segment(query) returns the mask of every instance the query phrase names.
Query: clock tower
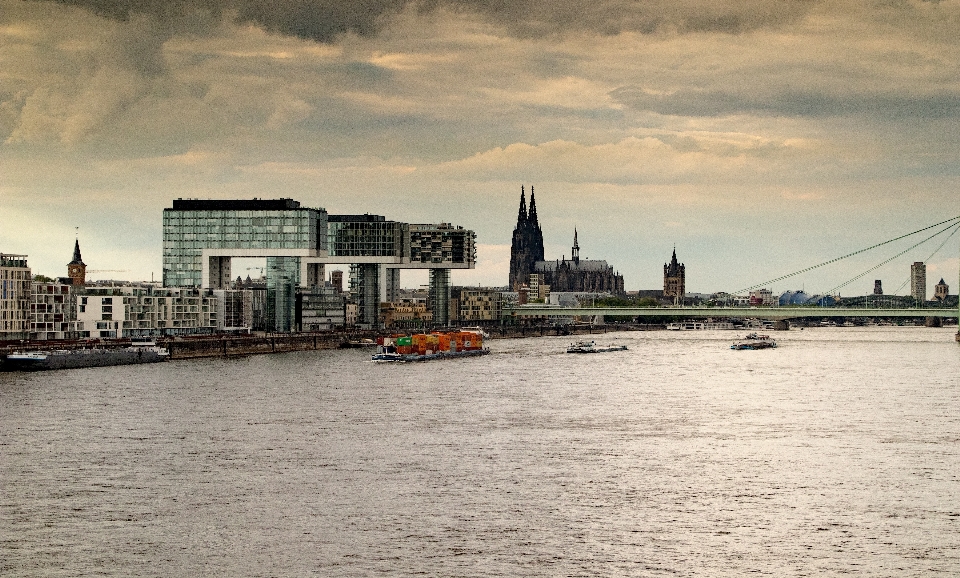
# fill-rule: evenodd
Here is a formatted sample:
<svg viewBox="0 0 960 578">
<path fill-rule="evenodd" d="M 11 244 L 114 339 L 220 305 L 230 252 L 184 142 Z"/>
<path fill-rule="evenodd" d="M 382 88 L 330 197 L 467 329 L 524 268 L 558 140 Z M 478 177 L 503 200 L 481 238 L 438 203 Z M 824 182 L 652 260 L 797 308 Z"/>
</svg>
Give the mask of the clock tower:
<svg viewBox="0 0 960 578">
<path fill-rule="evenodd" d="M 67 265 L 69 278 L 71 279 L 74 286 L 78 286 L 82 288 L 85 284 L 85 278 L 86 266 L 82 260 L 79 245 L 79 241 L 77 238 L 75 245 L 73 256 L 73 260 Z"/>
</svg>

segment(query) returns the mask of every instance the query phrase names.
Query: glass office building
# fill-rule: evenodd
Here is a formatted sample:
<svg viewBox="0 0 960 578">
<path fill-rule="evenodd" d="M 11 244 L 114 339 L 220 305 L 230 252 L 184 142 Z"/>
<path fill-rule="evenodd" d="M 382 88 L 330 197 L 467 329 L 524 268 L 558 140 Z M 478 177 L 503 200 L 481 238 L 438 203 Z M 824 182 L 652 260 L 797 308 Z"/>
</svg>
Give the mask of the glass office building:
<svg viewBox="0 0 960 578">
<path fill-rule="evenodd" d="M 433 306 L 444 312 L 436 314 L 436 319 L 445 320 L 449 297 L 449 269 L 475 267 L 474 232 L 445 223 L 437 225 L 414 225 L 388 220 L 378 215 L 328 215 L 325 209 L 306 208 L 291 199 L 213 200 L 176 199 L 163 213 L 163 286 L 226 290 L 231 286 L 231 257 L 266 258 L 265 328 L 275 331 L 291 331 L 297 326 L 297 294 L 323 285 L 325 263 L 349 264 L 351 268 L 351 295 L 359 307 L 361 324 L 371 326 L 377 323 L 379 303 L 393 297 L 399 284 L 399 269 L 429 269 Z"/>
<path fill-rule="evenodd" d="M 289 199 L 265 200 L 189 200 L 177 199 L 163 214 L 163 284 L 169 287 L 207 287 L 217 289 L 226 289 L 230 281 L 229 257 L 291 257 L 312 256 L 326 248 L 326 211 L 322 209 L 302 208 L 299 202 Z M 208 273 L 207 283 L 203 278 L 205 269 Z M 205 250 L 208 261 L 204 263 Z"/>
<path fill-rule="evenodd" d="M 266 321 L 268 330 L 291 331 L 295 317 L 295 292 L 301 281 L 301 258 L 318 258 L 326 248 L 326 210 L 305 208 L 292 199 L 254 200 L 178 200 L 163 213 L 163 284 L 167 287 L 194 287 L 219 290 L 231 288 L 231 257 L 267 257 Z"/>
<path fill-rule="evenodd" d="M 364 215 L 329 215 L 328 222 L 327 245 L 330 257 L 391 257 L 400 259 L 407 255 L 409 248 L 409 225 L 400 222 L 388 221 L 382 216 L 366 214 Z"/>
<path fill-rule="evenodd" d="M 455 264 L 472 268 L 475 262 L 475 232 L 446 223 L 439 224 L 409 224 L 410 238 L 410 263 Z"/>
</svg>

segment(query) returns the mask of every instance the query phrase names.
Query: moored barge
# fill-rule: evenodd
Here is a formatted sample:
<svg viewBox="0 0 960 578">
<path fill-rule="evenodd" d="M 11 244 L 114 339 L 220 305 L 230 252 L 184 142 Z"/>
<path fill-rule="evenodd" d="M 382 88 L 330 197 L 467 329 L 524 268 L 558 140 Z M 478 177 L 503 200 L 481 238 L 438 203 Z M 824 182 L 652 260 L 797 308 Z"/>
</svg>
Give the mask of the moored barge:
<svg viewBox="0 0 960 578">
<path fill-rule="evenodd" d="M 9 353 L 0 365 L 3 371 L 36 371 L 137 364 L 162 362 L 168 359 L 170 353 L 166 348 L 153 345 L 115 348 L 99 348 L 20 351 Z"/>
</svg>

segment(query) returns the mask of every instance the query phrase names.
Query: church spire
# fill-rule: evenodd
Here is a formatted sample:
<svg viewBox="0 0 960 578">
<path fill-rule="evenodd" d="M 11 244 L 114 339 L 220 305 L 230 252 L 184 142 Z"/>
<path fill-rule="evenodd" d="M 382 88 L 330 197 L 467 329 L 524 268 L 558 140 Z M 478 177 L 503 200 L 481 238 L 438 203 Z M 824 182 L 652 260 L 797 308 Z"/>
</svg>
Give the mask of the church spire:
<svg viewBox="0 0 960 578">
<path fill-rule="evenodd" d="M 531 186 L 531 192 L 530 207 L 528 215 L 528 219 L 534 224 L 532 225 L 538 226 L 537 212 L 533 186 Z"/>
<path fill-rule="evenodd" d="M 71 280 L 71 283 L 76 286 L 83 287 L 85 284 L 85 279 L 86 265 L 83 263 L 79 246 L 79 240 L 77 239 L 75 244 L 72 261 L 67 266 L 68 276 Z"/>
<path fill-rule="evenodd" d="M 574 243 L 572 249 L 572 258 L 574 263 L 579 264 L 579 248 L 577 230 L 575 226 Z"/>
<path fill-rule="evenodd" d="M 518 224 L 522 223 L 527 220 L 527 212 L 525 196 L 525 191 L 523 186 L 521 186 L 521 197 L 518 218 Z"/>
<path fill-rule="evenodd" d="M 81 254 L 79 246 L 79 242 L 78 238 L 75 242 L 75 246 L 73 254 L 73 260 L 68 264 L 72 265 L 76 264 L 81 265 L 85 265 L 82 261 Z"/>
</svg>

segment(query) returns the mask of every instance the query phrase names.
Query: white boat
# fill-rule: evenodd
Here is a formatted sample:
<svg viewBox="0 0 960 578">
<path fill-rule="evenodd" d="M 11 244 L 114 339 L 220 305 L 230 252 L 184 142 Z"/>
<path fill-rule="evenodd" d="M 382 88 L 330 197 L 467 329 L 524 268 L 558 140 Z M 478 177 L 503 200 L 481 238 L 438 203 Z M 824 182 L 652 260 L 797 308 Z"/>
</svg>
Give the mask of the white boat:
<svg viewBox="0 0 960 578">
<path fill-rule="evenodd" d="M 476 333 L 480 335 L 484 339 L 489 339 L 490 335 L 486 332 L 479 326 L 475 326 L 471 327 L 461 327 L 461 331 Z"/>
<path fill-rule="evenodd" d="M 698 321 L 687 321 L 683 322 L 675 322 L 667 325 L 667 330 L 732 330 L 737 328 L 732 322 L 726 321 L 708 321 L 704 322 Z"/>
<path fill-rule="evenodd" d="M 627 350 L 627 346 L 622 345 L 597 346 L 595 341 L 582 340 L 571 344 L 566 351 L 568 353 L 597 353 Z"/>
<path fill-rule="evenodd" d="M 755 350 L 772 348 L 776 348 L 777 344 L 775 340 L 771 339 L 769 335 L 751 333 L 746 336 L 744 341 L 739 341 L 732 344 L 730 348 L 734 350 Z"/>
</svg>

